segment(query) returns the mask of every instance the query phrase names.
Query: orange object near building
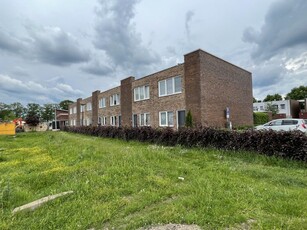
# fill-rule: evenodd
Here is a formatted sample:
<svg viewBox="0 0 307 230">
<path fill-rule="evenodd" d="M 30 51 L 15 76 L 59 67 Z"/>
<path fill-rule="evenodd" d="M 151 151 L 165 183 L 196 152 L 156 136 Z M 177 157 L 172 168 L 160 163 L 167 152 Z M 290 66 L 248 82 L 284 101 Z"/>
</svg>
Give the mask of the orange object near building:
<svg viewBox="0 0 307 230">
<path fill-rule="evenodd" d="M 0 126 L 0 135 L 15 135 L 16 131 L 15 133 L 15 127 L 16 127 L 15 123 L 1 123 Z"/>
</svg>

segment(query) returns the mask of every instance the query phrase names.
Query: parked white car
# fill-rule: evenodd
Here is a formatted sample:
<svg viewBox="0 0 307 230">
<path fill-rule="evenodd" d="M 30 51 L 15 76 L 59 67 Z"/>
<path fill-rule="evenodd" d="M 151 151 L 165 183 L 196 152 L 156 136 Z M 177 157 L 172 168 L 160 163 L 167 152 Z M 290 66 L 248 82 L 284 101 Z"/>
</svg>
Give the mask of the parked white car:
<svg viewBox="0 0 307 230">
<path fill-rule="evenodd" d="M 263 125 L 256 126 L 255 129 L 258 130 L 265 130 L 286 131 L 297 130 L 307 133 L 307 124 L 304 119 L 294 119 L 289 118 L 285 119 L 281 119 L 273 120 Z"/>
</svg>

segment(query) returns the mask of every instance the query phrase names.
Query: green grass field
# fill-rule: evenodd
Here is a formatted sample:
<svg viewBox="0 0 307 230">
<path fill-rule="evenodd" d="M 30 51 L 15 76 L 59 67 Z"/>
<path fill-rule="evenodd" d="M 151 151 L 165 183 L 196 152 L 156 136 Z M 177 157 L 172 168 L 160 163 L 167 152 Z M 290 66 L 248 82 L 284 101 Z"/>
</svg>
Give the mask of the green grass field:
<svg viewBox="0 0 307 230">
<path fill-rule="evenodd" d="M 133 229 L 160 223 L 175 223 L 196 224 L 205 229 L 224 229 L 228 228 L 241 229 L 244 225 L 252 229 L 307 229 L 307 163 L 289 161 L 250 153 L 212 150 L 189 149 L 178 147 L 166 147 L 142 143 L 100 138 L 61 132 L 39 132 L 17 134 L 16 138 L 9 136 L 0 136 L 0 229 Z M 32 211 L 25 211 L 12 215 L 13 208 L 46 196 L 70 190 L 74 190 L 73 194 L 56 199 Z M 184 180 L 177 179 L 182 176 Z"/>
</svg>

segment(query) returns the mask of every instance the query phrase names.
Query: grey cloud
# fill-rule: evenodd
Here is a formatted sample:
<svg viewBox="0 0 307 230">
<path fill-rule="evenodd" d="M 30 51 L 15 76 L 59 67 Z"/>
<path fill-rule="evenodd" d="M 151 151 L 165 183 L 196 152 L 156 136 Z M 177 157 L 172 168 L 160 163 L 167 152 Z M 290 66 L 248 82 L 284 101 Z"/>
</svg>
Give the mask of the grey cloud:
<svg viewBox="0 0 307 230">
<path fill-rule="evenodd" d="M 142 43 L 141 36 L 135 30 L 135 26 L 132 21 L 134 17 L 134 11 L 135 5 L 140 1 L 136 0 L 130 0 L 122 1 L 118 0 L 106 1 L 101 0 L 99 9 L 96 13 L 98 20 L 95 28 L 96 34 L 96 38 L 94 42 L 94 46 L 99 49 L 104 50 L 106 54 L 112 61 L 114 65 L 133 70 L 159 62 L 160 60 L 156 53 L 145 47 Z"/>
<path fill-rule="evenodd" d="M 191 20 L 194 15 L 194 12 L 190 10 L 186 12 L 185 19 L 185 27 L 188 39 L 189 41 L 190 39 L 190 24 Z"/>
<path fill-rule="evenodd" d="M 23 81 L 19 80 L 7 75 L 0 75 L 0 90 L 3 95 L 7 95 L 7 98 L 13 98 L 13 101 L 18 101 L 27 103 L 33 101 L 41 104 L 53 102 L 57 103 L 65 99 L 73 99 L 73 100 L 77 97 L 83 96 L 83 92 L 79 90 L 74 89 L 69 85 L 63 83 L 59 83 L 54 86 L 50 87 L 45 86 L 36 82 L 30 81 Z"/>
<path fill-rule="evenodd" d="M 243 37 L 243 41 L 252 43 L 256 45 L 256 49 L 252 54 L 253 59 L 258 60 L 266 60 L 281 52 L 284 52 L 286 49 L 295 47 L 302 44 L 306 50 L 307 42 L 307 28 L 306 24 L 307 16 L 307 0 L 281 0 L 272 4 L 265 18 L 265 22 L 260 31 L 257 31 L 252 28 L 247 28 L 244 32 Z"/>
<path fill-rule="evenodd" d="M 24 48 L 24 45 L 22 41 L 14 36 L 15 35 L 5 32 L 1 27 L 0 29 L 0 49 L 8 52 L 17 53 L 21 52 Z"/>
<path fill-rule="evenodd" d="M 17 36 L 7 33 L 0 31 L 0 49 L 10 53 L 20 55 L 24 58 L 29 59 L 35 59 L 42 62 L 50 64 L 55 65 L 61 66 L 68 65 L 75 63 L 85 62 L 89 60 L 90 56 L 89 51 L 81 49 L 79 45 L 77 39 L 70 34 L 65 32 L 61 29 L 57 27 L 48 27 L 36 28 L 34 25 L 30 26 L 26 26 L 29 38 L 27 39 L 22 39 Z"/>
<path fill-rule="evenodd" d="M 76 63 L 84 62 L 89 60 L 89 52 L 80 48 L 80 47 L 76 39 L 70 34 L 65 32 L 61 29 L 57 27 L 44 27 L 39 29 L 35 28 L 27 28 L 30 35 L 33 40 L 32 45 L 34 52 L 35 57 L 44 62 L 49 64 L 62 66 L 71 64 Z"/>
</svg>

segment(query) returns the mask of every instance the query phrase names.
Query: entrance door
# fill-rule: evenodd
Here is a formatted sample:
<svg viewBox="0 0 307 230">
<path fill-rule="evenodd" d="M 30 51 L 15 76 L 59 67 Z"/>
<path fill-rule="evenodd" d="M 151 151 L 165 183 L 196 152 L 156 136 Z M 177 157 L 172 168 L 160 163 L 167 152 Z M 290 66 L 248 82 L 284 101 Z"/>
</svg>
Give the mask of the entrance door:
<svg viewBox="0 0 307 230">
<path fill-rule="evenodd" d="M 185 126 L 185 112 L 183 109 L 182 111 L 178 111 L 178 117 L 177 115 L 178 121 L 178 128 L 181 128 Z"/>
</svg>

